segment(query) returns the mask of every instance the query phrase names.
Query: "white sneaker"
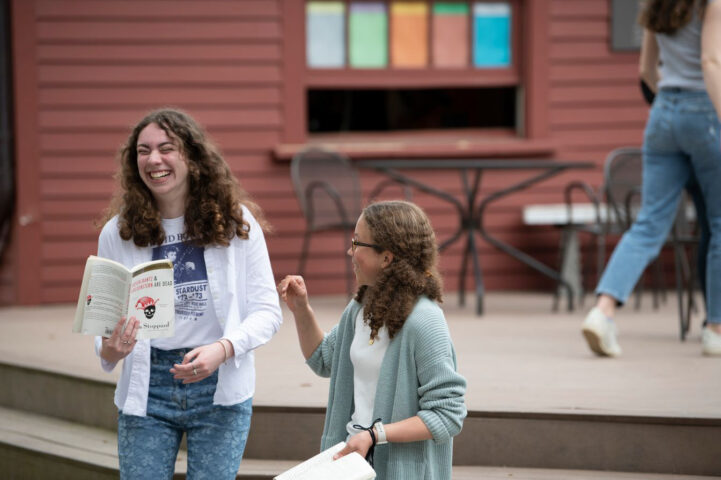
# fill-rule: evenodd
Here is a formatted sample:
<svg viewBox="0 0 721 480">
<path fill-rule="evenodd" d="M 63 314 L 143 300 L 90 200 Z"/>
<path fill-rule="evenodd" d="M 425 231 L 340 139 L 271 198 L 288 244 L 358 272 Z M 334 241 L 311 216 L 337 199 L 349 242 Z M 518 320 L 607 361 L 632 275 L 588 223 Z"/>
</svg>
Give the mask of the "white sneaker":
<svg viewBox="0 0 721 480">
<path fill-rule="evenodd" d="M 702 332 L 702 353 L 705 355 L 721 355 L 721 334 L 717 333 L 710 329 L 711 328 L 705 327 Z"/>
<path fill-rule="evenodd" d="M 582 328 L 582 332 L 591 350 L 599 356 L 603 356 L 616 357 L 621 355 L 622 351 L 617 339 L 617 330 L 613 319 L 604 315 L 598 307 L 593 307 L 584 320 Z"/>
</svg>

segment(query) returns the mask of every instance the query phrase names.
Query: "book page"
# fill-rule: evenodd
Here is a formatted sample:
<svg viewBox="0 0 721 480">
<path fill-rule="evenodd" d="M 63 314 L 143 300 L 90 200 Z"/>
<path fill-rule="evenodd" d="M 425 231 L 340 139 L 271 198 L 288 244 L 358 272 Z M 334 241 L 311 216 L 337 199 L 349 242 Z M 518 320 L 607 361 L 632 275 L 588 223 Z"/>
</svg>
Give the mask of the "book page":
<svg viewBox="0 0 721 480">
<path fill-rule="evenodd" d="M 129 288 L 130 274 L 121 264 L 90 255 L 87 261 L 80 294 L 73 331 L 86 334 L 110 336 L 118 321 L 127 311 L 127 293 Z"/>
<path fill-rule="evenodd" d="M 345 446 L 345 442 L 341 442 L 285 472 L 273 480 L 371 480 L 376 477 L 375 472 L 371 466 L 359 454 L 354 452 L 337 460 L 333 460 L 333 456 Z"/>
<path fill-rule="evenodd" d="M 175 304 L 175 297 L 172 262 L 164 260 L 147 263 L 134 268 L 130 288 L 130 294 L 127 305 L 129 317 L 135 316 L 140 322 L 140 327 L 135 338 L 142 339 L 148 339 L 173 336 L 174 332 Z"/>
</svg>

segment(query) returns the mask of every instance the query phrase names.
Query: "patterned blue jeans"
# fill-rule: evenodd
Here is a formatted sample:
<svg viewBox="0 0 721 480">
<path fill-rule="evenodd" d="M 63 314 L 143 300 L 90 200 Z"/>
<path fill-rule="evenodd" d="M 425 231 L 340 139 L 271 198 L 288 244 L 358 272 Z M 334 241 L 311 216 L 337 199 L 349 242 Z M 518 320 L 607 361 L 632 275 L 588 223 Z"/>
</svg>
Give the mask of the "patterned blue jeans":
<svg viewBox="0 0 721 480">
<path fill-rule="evenodd" d="M 187 434 L 188 460 L 187 478 L 191 480 L 204 479 L 235 479 L 245 446 L 249 430 L 252 411 L 252 399 L 232 406 L 213 405 L 213 398 L 216 388 L 218 371 L 198 383 L 185 384 L 175 379 L 169 371 L 173 364 L 181 362 L 183 357 L 190 349 L 181 349 L 166 351 L 152 348 L 147 417 L 127 415 L 120 412 L 118 426 L 118 447 L 121 479 L 147 479 L 151 480 L 172 479 L 176 460 L 183 433 Z"/>
</svg>

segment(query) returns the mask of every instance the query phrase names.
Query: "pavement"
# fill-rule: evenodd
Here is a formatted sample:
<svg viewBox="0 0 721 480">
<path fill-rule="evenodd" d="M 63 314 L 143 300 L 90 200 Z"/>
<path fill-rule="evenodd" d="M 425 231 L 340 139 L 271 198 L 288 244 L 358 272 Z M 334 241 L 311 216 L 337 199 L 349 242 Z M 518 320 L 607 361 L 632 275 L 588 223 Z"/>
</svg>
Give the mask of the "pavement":
<svg viewBox="0 0 721 480">
<path fill-rule="evenodd" d="M 580 325 L 591 298 L 583 310 L 551 312 L 551 294 L 520 292 L 488 292 L 485 301 L 485 315 L 476 317 L 472 301 L 460 308 L 455 294 L 448 295 L 443 306 L 457 353 L 459 370 L 468 379 L 467 404 L 470 411 L 564 413 L 692 418 L 721 418 L 721 357 L 701 356 L 700 317 L 693 318 L 691 330 L 685 342 L 679 340 L 675 293 L 669 291 L 666 303 L 654 311 L 650 297 L 644 298 L 640 311 L 627 306 L 619 312 L 617 318 L 624 355 L 614 359 L 595 357 L 588 349 L 580 332 Z M 111 382 L 116 382 L 119 369 L 110 374 L 103 372 L 93 351 L 92 337 L 71 333 L 75 305 L 51 305 L 35 307 L 0 307 L 0 361 Z M 298 343 L 292 316 L 284 308 L 284 323 L 276 336 L 256 352 L 257 385 L 254 404 L 270 406 L 326 406 L 328 380 L 316 376 L 305 366 Z M 346 303 L 346 297 L 322 296 L 310 300 L 322 327 L 327 331 L 337 321 Z"/>
</svg>

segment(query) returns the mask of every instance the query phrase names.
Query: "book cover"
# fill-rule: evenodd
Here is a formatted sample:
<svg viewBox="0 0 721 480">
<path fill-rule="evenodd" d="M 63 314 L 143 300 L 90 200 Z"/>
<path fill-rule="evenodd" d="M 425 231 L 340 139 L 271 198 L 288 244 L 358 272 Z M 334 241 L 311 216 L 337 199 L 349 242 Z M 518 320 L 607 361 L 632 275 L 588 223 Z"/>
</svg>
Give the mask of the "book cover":
<svg viewBox="0 0 721 480">
<path fill-rule="evenodd" d="M 142 339 L 169 337 L 174 334 L 175 299 L 172 262 L 166 259 L 147 262 L 130 269 L 115 261 L 91 255 L 87 260 L 81 285 L 73 328 L 74 332 L 91 335 L 110 336 L 120 317 L 136 317 L 140 322 L 140 327 L 135 338 Z"/>
</svg>

